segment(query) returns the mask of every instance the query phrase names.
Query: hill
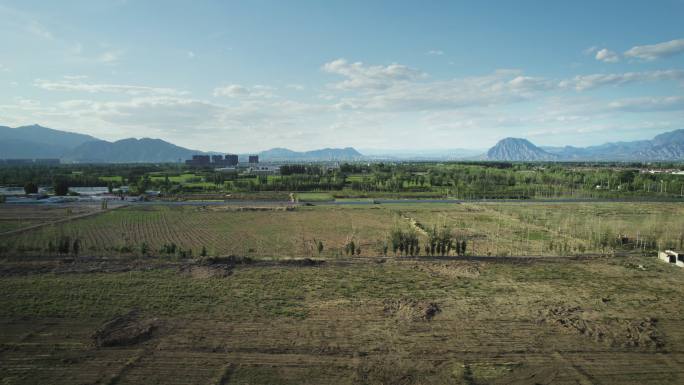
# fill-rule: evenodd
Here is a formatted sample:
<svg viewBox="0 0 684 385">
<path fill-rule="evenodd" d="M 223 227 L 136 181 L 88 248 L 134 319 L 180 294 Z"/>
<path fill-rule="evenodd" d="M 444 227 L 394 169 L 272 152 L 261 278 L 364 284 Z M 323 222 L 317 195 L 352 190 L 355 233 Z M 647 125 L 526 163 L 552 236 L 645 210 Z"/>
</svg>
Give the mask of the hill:
<svg viewBox="0 0 684 385">
<path fill-rule="evenodd" d="M 301 152 L 294 151 L 283 148 L 274 148 L 269 150 L 263 151 L 259 153 L 260 160 L 267 161 L 335 161 L 339 160 L 342 161 L 359 160 L 364 156 L 353 148 L 349 147 L 344 148 L 327 148 L 316 150 Z"/>
<path fill-rule="evenodd" d="M 143 138 L 141 139 L 130 138 L 112 142 L 102 141 L 102 140 L 87 142 L 73 149 L 63 156 L 64 160 L 69 162 L 90 163 L 154 163 L 177 162 L 190 158 L 194 154 L 202 154 L 203 152 L 180 147 L 168 142 L 158 139 Z"/>
<path fill-rule="evenodd" d="M 531 143 L 530 141 L 520 138 L 506 138 L 501 140 L 487 152 L 487 160 L 494 160 L 517 161 L 543 161 L 556 160 L 557 156 L 547 152 Z"/>
<path fill-rule="evenodd" d="M 98 139 L 88 135 L 62 131 L 36 125 L 31 125 L 13 128 L 4 126 L 0 126 L 0 158 L 59 158 L 72 149 L 84 143 L 98 140 Z"/>
</svg>

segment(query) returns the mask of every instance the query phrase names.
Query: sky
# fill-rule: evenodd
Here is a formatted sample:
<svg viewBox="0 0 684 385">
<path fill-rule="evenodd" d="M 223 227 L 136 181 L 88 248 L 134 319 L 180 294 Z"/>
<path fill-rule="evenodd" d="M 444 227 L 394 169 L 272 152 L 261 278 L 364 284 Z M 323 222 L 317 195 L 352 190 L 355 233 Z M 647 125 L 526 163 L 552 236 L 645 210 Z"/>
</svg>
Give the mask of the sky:
<svg viewBox="0 0 684 385">
<path fill-rule="evenodd" d="M 283 146 L 295 150 L 350 146 L 361 149 L 411 150 L 468 148 L 486 149 L 505 137 L 524 137 L 541 146 L 590 145 L 613 141 L 648 139 L 660 133 L 684 128 L 684 0 L 519 1 L 333 1 L 246 1 L 0 0 L 0 126 L 37 124 L 61 130 L 84 133 L 109 141 L 132 137 L 160 138 L 182 146 L 205 151 L 248 152 Z"/>
</svg>

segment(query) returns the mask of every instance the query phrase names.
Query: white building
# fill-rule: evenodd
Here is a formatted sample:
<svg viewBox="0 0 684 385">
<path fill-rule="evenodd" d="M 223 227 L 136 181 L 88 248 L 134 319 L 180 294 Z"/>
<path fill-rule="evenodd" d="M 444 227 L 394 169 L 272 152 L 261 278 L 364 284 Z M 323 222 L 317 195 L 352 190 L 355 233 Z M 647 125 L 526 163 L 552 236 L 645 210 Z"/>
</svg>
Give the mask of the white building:
<svg viewBox="0 0 684 385">
<path fill-rule="evenodd" d="M 249 166 L 248 172 L 252 174 L 261 175 L 266 175 L 271 174 L 271 175 L 280 173 L 280 166 L 270 165 L 265 165 L 262 164 L 258 165 L 254 165 L 250 167 Z"/>
<path fill-rule="evenodd" d="M 660 251 L 658 255 L 659 259 L 667 263 L 675 264 L 675 265 L 680 267 L 684 267 L 684 254 L 671 250 Z"/>
</svg>

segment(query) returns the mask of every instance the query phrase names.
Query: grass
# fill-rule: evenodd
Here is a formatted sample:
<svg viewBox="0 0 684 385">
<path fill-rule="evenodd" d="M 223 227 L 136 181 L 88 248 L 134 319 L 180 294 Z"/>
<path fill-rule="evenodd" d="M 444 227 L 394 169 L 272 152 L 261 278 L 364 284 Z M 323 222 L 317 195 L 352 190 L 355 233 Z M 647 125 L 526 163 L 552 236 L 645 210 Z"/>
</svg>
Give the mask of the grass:
<svg viewBox="0 0 684 385">
<path fill-rule="evenodd" d="M 100 180 L 104 182 L 123 183 L 123 177 L 121 176 L 100 176 L 99 179 Z"/>
<path fill-rule="evenodd" d="M 308 192 L 310 193 L 297 193 L 296 196 L 300 202 L 316 202 L 333 201 L 334 197 L 329 193 L 314 193 Z"/>
</svg>

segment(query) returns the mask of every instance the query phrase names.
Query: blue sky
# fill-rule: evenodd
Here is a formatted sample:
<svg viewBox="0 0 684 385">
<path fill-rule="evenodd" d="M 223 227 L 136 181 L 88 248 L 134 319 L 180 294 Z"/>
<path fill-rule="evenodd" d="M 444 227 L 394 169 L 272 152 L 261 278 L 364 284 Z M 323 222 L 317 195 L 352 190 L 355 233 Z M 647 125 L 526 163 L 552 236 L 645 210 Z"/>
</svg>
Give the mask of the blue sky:
<svg viewBox="0 0 684 385">
<path fill-rule="evenodd" d="M 36 123 L 53 128 L 86 133 L 108 140 L 136 137 L 158 137 L 186 147 L 217 151 L 256 151 L 278 146 L 301 150 L 325 147 L 353 146 L 364 149 L 412 149 L 486 148 L 506 136 L 525 137 L 540 145 L 591 145 L 608 141 L 643 139 L 684 126 L 684 1 L 427 1 L 104 1 L 0 1 L 0 125 L 16 126 Z"/>
</svg>

